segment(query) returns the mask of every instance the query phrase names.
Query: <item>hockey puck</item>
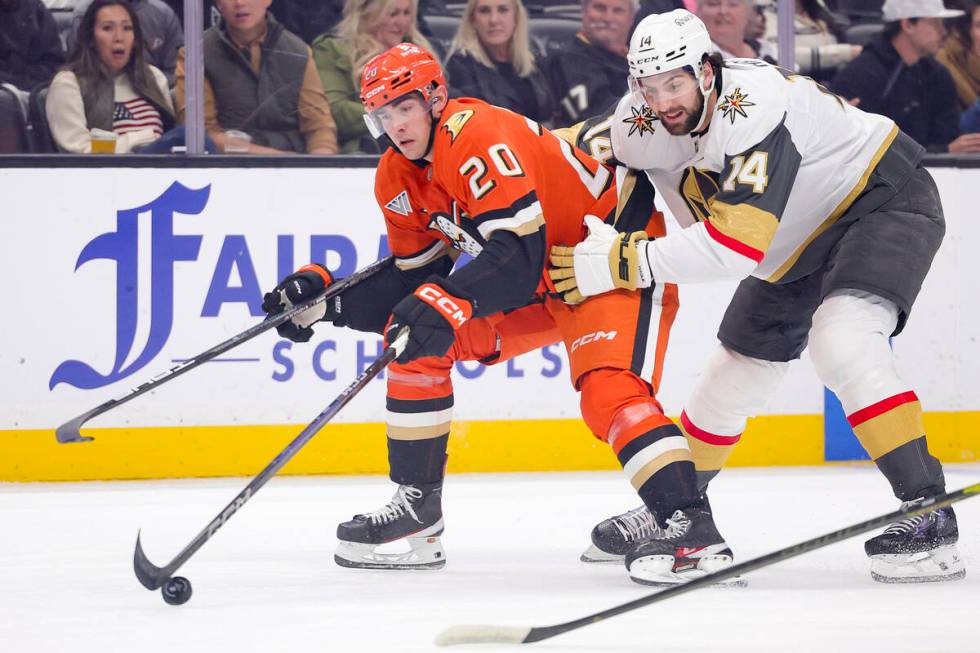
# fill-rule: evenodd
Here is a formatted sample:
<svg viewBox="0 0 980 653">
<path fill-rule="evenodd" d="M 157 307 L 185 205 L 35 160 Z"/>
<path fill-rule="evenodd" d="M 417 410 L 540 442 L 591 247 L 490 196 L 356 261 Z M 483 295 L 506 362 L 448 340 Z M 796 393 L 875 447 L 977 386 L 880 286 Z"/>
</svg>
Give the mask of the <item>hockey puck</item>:
<svg viewBox="0 0 980 653">
<path fill-rule="evenodd" d="M 161 587 L 161 591 L 164 601 L 170 605 L 181 605 L 187 602 L 192 596 L 192 586 L 189 580 L 184 577 L 176 576 L 171 578 Z"/>
</svg>

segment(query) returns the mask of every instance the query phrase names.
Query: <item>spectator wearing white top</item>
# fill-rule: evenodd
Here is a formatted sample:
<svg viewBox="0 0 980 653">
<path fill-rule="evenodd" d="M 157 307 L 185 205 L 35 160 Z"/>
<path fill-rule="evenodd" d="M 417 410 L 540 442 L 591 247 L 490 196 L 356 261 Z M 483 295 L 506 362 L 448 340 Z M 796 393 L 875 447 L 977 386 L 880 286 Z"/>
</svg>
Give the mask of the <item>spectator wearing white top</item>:
<svg viewBox="0 0 980 653">
<path fill-rule="evenodd" d="M 127 153 L 157 140 L 175 125 L 174 111 L 165 76 L 161 71 L 145 63 L 141 29 L 138 21 L 127 0 L 95 0 L 89 7 L 79 26 L 77 47 L 66 67 L 54 76 L 47 95 L 46 110 L 52 137 L 60 150 L 73 153 L 91 153 L 91 129 L 115 132 L 116 137 L 115 153 Z"/>
</svg>

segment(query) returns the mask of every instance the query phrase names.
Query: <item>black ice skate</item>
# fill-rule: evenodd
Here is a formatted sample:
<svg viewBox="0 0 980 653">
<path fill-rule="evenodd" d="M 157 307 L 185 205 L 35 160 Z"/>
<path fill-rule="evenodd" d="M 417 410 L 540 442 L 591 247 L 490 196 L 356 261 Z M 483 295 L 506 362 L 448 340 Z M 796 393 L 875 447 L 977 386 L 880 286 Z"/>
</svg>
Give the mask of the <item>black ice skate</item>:
<svg viewBox="0 0 980 653">
<path fill-rule="evenodd" d="M 441 505 L 441 484 L 415 486 L 400 485 L 391 502 L 378 510 L 365 514 L 357 515 L 350 521 L 339 524 L 337 529 L 338 545 L 335 555 L 335 562 L 343 567 L 378 569 L 439 569 L 445 565 L 445 553 L 438 537 L 444 532 Z M 375 551 L 380 545 L 404 539 L 410 547 L 409 551 L 402 553 L 383 553 Z"/>
<path fill-rule="evenodd" d="M 965 567 L 956 547 L 958 532 L 956 518 L 952 507 L 945 507 L 925 514 L 903 520 L 891 525 L 881 534 L 865 542 L 865 550 L 871 561 L 871 574 L 875 581 L 891 583 L 929 582 L 955 580 L 965 578 Z M 914 501 L 903 503 L 903 507 L 920 503 L 925 500 L 921 498 Z"/>
<path fill-rule="evenodd" d="M 622 562 L 626 553 L 639 541 L 657 536 L 662 532 L 648 509 L 644 505 L 640 507 L 602 521 L 593 528 L 591 535 L 592 545 L 581 555 L 580 560 L 587 563 L 597 563 Z"/>
<path fill-rule="evenodd" d="M 638 543 L 625 555 L 625 561 L 631 580 L 643 585 L 666 586 L 682 583 L 731 566 L 733 562 L 732 552 L 716 528 L 707 502 L 703 500 L 682 510 L 676 510 L 666 522 L 659 536 Z M 732 578 L 718 584 L 732 586 L 744 586 L 745 582 L 740 578 Z"/>
</svg>

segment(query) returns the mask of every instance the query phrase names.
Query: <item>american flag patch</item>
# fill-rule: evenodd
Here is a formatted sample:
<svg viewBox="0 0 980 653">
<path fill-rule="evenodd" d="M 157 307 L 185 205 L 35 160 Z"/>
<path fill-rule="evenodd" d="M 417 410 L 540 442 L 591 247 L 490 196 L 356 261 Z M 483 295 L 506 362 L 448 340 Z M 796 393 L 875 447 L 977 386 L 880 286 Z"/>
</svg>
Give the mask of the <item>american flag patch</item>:
<svg viewBox="0 0 980 653">
<path fill-rule="evenodd" d="M 115 103 L 113 118 L 113 130 L 117 135 L 149 128 L 159 137 L 163 132 L 163 124 L 159 111 L 151 104 L 143 98 L 137 98 L 128 101 Z"/>
</svg>

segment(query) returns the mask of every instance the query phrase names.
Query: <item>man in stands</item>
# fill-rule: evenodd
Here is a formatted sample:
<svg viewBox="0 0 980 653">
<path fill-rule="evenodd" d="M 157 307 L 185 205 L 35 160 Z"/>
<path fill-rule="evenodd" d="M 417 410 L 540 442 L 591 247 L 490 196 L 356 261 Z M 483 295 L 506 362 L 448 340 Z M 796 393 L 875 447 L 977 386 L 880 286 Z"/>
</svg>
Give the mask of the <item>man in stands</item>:
<svg viewBox="0 0 980 653">
<path fill-rule="evenodd" d="M 567 126 L 578 122 L 607 108 L 625 93 L 628 73 L 626 61 L 627 38 L 638 7 L 638 0 L 582 0 L 582 30 L 550 57 L 547 66 L 554 94 L 559 103 L 556 126 Z"/>
<path fill-rule="evenodd" d="M 58 67 L 65 63 L 65 56 L 54 19 L 42 0 L 0 0 L 0 83 L 9 83 L 25 92 L 31 91 L 35 86 L 51 80 Z"/>
<path fill-rule="evenodd" d="M 308 45 L 286 29 L 267 11 L 271 0 L 215 0 L 223 21 L 204 32 L 204 121 L 208 134 L 223 151 L 246 152 L 250 154 L 276 154 L 287 153 L 332 154 L 337 152 L 336 127 Z M 183 118 L 185 103 L 184 48 L 178 54 L 175 91 L 179 116 Z M 243 132 L 248 135 L 248 141 L 238 135 L 233 132 Z"/>
<path fill-rule="evenodd" d="M 941 0 L 887 0 L 883 6 L 884 32 L 869 43 L 859 56 L 838 73 L 831 85 L 832 90 L 867 112 L 881 114 L 893 119 L 902 130 L 932 152 L 971 153 L 980 152 L 980 134 L 961 134 L 959 128 L 959 111 L 954 83 L 948 71 L 934 59 L 947 34 L 943 19 L 963 15 L 963 11 L 946 9 Z"/>
</svg>

